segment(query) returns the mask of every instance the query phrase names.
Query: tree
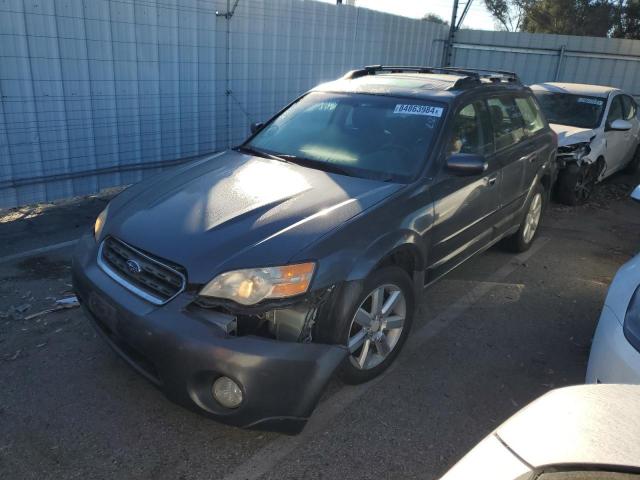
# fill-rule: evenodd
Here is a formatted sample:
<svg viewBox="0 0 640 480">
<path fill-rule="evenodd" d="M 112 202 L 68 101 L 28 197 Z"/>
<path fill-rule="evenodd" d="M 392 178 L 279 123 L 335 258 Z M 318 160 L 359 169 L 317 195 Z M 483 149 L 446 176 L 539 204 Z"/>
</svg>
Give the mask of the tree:
<svg viewBox="0 0 640 480">
<path fill-rule="evenodd" d="M 628 38 L 640 38 L 640 0 L 485 0 L 485 4 L 500 26 L 507 31 L 522 31 L 534 33 L 548 33 L 569 35 Z"/>
<path fill-rule="evenodd" d="M 612 28 L 616 19 L 616 5 L 612 2 L 605 0 L 538 0 L 528 5 L 522 23 L 522 30 L 533 33 L 547 33 L 586 36 L 593 36 L 604 37 L 608 35 Z"/>
<path fill-rule="evenodd" d="M 438 15 L 433 13 L 426 13 L 422 18 L 422 20 L 440 24 L 444 25 L 448 25 L 450 23 L 448 22 Z"/>
<path fill-rule="evenodd" d="M 535 0 L 484 0 L 487 9 L 494 17 L 502 28 L 507 31 L 517 31 L 521 29 L 521 26 L 529 4 Z"/>
<path fill-rule="evenodd" d="M 617 38 L 640 39 L 640 0 L 629 0 L 625 2 L 620 1 L 616 14 L 616 19 L 611 36 Z"/>
</svg>

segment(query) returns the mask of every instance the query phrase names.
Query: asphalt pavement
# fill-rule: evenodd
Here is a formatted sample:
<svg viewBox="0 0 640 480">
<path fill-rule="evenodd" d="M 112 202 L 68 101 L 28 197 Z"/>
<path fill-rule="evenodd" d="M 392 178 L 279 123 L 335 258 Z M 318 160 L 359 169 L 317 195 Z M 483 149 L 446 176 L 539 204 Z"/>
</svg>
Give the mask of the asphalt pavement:
<svg viewBox="0 0 640 480">
<path fill-rule="evenodd" d="M 107 478 L 199 479 L 437 478 L 477 442 L 517 410 L 550 389 L 583 382 L 590 343 L 608 286 L 617 269 L 640 249 L 640 206 L 627 197 L 640 178 L 618 175 L 603 183 L 589 204 L 574 208 L 553 204 L 547 209 L 539 237 L 530 252 L 516 256 L 495 247 L 463 265 L 423 293 L 410 340 L 390 371 L 375 381 L 353 388 L 333 380 L 304 432 L 296 437 L 227 427 L 174 405 L 117 357 L 97 335 L 77 307 L 33 316 L 54 306 L 56 300 L 71 295 L 69 262 L 73 240 L 88 228 L 113 193 L 0 213 L 0 478 L 14 479 Z"/>
</svg>

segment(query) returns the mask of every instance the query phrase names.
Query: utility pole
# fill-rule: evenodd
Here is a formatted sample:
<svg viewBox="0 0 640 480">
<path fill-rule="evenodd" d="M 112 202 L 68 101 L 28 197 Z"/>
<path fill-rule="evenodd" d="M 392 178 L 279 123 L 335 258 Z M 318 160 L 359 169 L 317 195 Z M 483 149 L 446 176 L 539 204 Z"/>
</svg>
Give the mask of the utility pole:
<svg viewBox="0 0 640 480">
<path fill-rule="evenodd" d="M 455 39 L 455 34 L 459 29 L 463 22 L 472 4 L 473 0 L 467 0 L 459 20 L 457 17 L 459 4 L 459 0 L 454 0 L 452 11 L 452 16 L 450 26 L 449 34 L 444 47 L 442 62 L 442 66 L 446 67 L 450 66 L 453 53 L 453 46 Z"/>
<path fill-rule="evenodd" d="M 442 66 L 446 67 L 450 66 L 451 60 L 451 55 L 453 48 L 453 44 L 455 36 L 457 15 L 459 4 L 459 0 L 454 0 L 453 4 L 452 13 L 449 32 L 443 51 Z"/>
</svg>

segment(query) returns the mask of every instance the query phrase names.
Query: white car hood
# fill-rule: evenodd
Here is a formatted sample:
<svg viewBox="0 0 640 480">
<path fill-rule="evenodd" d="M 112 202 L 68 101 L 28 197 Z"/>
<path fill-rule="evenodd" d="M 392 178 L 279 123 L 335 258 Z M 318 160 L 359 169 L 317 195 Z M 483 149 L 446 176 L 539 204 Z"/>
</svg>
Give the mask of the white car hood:
<svg viewBox="0 0 640 480">
<path fill-rule="evenodd" d="M 592 129 L 582 128 L 557 124 L 549 124 L 552 129 L 558 136 L 558 147 L 565 146 L 583 142 L 590 142 L 591 138 L 597 133 Z"/>
</svg>

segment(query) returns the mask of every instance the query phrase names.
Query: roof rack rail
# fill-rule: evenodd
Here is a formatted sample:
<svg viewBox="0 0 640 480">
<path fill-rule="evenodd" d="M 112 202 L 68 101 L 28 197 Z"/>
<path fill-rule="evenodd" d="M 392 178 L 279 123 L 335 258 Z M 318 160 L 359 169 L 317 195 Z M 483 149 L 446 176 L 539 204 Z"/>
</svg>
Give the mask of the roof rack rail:
<svg viewBox="0 0 640 480">
<path fill-rule="evenodd" d="M 521 83 L 517 73 L 509 71 L 488 69 L 484 69 L 460 67 L 445 67 L 442 69 L 452 73 L 460 73 L 470 75 L 475 75 L 480 78 L 483 78 L 498 82 L 501 81 Z"/>
<path fill-rule="evenodd" d="M 519 78 L 515 72 L 504 71 L 500 70 L 453 67 L 404 66 L 391 66 L 373 65 L 347 72 L 341 79 L 354 79 L 369 75 L 374 75 L 379 72 L 398 73 L 408 72 L 417 73 L 446 74 L 455 74 L 467 77 L 466 81 L 471 80 L 479 81 L 483 78 L 493 82 L 498 82 L 521 83 Z"/>
</svg>

